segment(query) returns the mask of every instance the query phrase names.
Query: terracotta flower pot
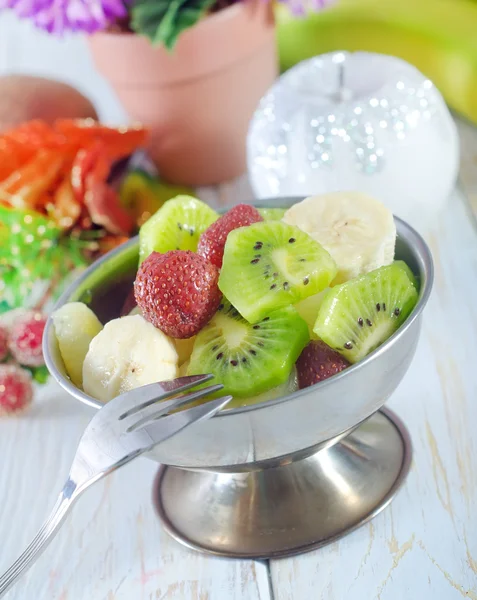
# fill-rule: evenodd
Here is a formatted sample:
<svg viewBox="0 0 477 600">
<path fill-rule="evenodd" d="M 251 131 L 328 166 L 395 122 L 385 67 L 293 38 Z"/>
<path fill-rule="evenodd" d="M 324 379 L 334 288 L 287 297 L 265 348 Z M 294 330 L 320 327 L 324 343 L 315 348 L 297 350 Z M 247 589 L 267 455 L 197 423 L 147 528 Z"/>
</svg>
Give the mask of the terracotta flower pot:
<svg viewBox="0 0 477 600">
<path fill-rule="evenodd" d="M 246 136 L 249 122 L 260 99 L 277 76 L 277 63 L 274 26 L 271 3 L 260 0 L 239 3 L 205 18 L 192 28 L 183 33 L 172 53 L 161 47 L 155 47 L 145 38 L 136 34 L 102 32 L 89 37 L 90 45 L 97 68 L 110 82 L 130 117 L 151 127 L 150 153 L 164 178 L 172 182 L 190 185 L 213 185 L 239 175 L 246 170 Z"/>
</svg>

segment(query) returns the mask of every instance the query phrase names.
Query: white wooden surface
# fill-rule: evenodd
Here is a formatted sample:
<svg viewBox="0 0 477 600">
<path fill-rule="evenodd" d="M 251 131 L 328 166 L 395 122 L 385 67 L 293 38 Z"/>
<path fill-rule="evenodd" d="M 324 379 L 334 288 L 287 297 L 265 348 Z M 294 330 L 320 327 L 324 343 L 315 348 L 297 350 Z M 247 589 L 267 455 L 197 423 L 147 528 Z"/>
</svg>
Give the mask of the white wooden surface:
<svg viewBox="0 0 477 600">
<path fill-rule="evenodd" d="M 267 563 L 226 561 L 202 556 L 185 550 L 162 533 L 149 499 L 156 467 L 152 462 L 140 459 L 85 494 L 57 538 L 23 581 L 7 595 L 7 600 L 151 600 L 168 599 L 201 600 L 343 600 L 458 600 L 462 598 L 477 600 L 477 441 L 474 433 L 477 426 L 477 300 L 477 227 L 469 206 L 477 206 L 477 129 L 459 122 L 463 147 L 461 186 L 426 236 L 435 255 L 436 279 L 434 292 L 426 313 L 422 337 L 413 366 L 389 404 L 403 418 L 411 432 L 415 450 L 412 470 L 404 489 L 387 510 L 362 529 L 325 548 L 300 557 Z M 66 396 L 53 385 L 44 391 L 31 412 L 19 420 L 0 420 L 0 571 L 5 569 L 32 536 L 54 502 L 81 432 L 92 413 Z M 0 15 L 0 71 L 34 72 L 57 77 L 77 85 L 98 104 L 102 117 L 115 123 L 125 118 L 107 85 L 95 73 L 81 40 L 58 42 L 33 33 L 30 27 Z M 216 189 L 200 191 L 210 202 L 221 204 L 251 198 L 247 182 L 243 180 Z"/>
</svg>

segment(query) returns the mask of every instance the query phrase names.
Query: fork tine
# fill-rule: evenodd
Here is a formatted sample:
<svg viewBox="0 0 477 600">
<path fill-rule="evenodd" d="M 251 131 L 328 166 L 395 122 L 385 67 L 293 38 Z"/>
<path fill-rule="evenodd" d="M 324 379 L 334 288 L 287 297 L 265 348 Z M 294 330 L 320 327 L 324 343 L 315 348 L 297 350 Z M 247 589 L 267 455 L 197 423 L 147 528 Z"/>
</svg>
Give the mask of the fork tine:
<svg viewBox="0 0 477 600">
<path fill-rule="evenodd" d="M 233 397 L 229 395 L 206 403 L 168 416 L 143 426 L 136 430 L 132 435 L 138 432 L 143 432 L 148 434 L 151 439 L 150 449 L 155 445 L 171 437 L 189 425 L 214 415 L 225 406 Z"/>
<path fill-rule="evenodd" d="M 194 401 L 221 390 L 225 387 L 221 384 L 216 384 L 185 395 L 178 398 L 167 401 L 163 401 L 159 404 L 146 404 L 145 407 L 138 407 L 140 413 L 136 412 L 131 416 L 138 419 L 127 428 L 127 432 L 136 430 L 143 425 L 147 423 L 160 418 L 172 411 L 187 405 Z"/>
<path fill-rule="evenodd" d="M 121 420 L 143 409 L 148 406 L 159 402 L 211 380 L 214 376 L 210 374 L 197 375 L 181 377 L 170 381 L 161 382 L 149 384 L 128 392 L 119 397 L 114 400 L 116 406 L 121 405 L 122 398 L 127 396 L 127 402 L 123 408 L 124 410 L 118 418 Z"/>
</svg>

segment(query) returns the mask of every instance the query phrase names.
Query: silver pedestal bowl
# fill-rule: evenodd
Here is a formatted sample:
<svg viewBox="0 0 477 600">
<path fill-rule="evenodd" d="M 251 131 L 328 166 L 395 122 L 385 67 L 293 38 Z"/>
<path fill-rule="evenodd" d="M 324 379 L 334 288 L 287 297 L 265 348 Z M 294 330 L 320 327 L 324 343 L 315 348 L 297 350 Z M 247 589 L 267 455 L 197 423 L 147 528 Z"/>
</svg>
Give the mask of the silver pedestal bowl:
<svg viewBox="0 0 477 600">
<path fill-rule="evenodd" d="M 210 420 L 198 423 L 155 449 L 149 457 L 161 464 L 155 486 L 155 497 L 158 513 L 167 531 L 178 540 L 192 548 L 227 557 L 267 558 L 289 555 L 319 547 L 345 534 L 373 517 L 389 503 L 407 475 L 412 453 L 410 439 L 402 422 L 383 406 L 403 378 L 413 358 L 420 332 L 421 316 L 432 287 L 433 267 L 429 249 L 420 236 L 403 221 L 396 219 L 398 235 L 395 257 L 406 261 L 420 282 L 419 301 L 409 318 L 387 342 L 359 363 L 321 383 L 278 399 L 246 407 L 225 410 Z M 60 298 L 56 308 L 70 301 L 82 301 L 89 305 L 103 322 L 118 316 L 135 276 L 138 257 L 138 239 L 134 238 L 93 264 Z M 74 386 L 66 374 L 50 319 L 45 330 L 44 353 L 49 372 L 69 394 L 94 408 L 99 408 L 101 403 Z M 266 200 L 256 206 L 289 206 L 302 198 Z"/>
</svg>

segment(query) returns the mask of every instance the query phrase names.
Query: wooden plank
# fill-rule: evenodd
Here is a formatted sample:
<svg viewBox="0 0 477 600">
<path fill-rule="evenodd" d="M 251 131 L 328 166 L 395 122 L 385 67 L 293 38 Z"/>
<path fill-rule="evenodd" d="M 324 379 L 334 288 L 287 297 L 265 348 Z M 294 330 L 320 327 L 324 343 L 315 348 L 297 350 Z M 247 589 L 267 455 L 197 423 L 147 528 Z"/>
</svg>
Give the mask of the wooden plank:
<svg viewBox="0 0 477 600">
<path fill-rule="evenodd" d="M 477 293 L 477 233 L 468 215 L 462 195 L 456 192 L 434 229 L 428 235 L 435 260 L 436 276 L 434 292 L 425 313 L 422 335 L 414 362 L 389 404 L 401 417 L 409 428 L 414 446 L 413 466 L 405 486 L 390 507 L 370 523 L 347 537 L 327 547 L 296 558 L 272 561 L 271 570 L 275 600 L 319 598 L 325 600 L 359 599 L 394 600 L 410 599 L 457 600 L 463 598 L 477 599 L 477 519 L 474 512 L 477 501 L 477 443 L 475 433 L 477 418 L 477 370 L 472 366 L 477 352 L 477 309 L 474 300 Z"/>
<path fill-rule="evenodd" d="M 57 537 L 25 578 L 6 596 L 7 600 L 133 600 L 179 599 L 184 600 L 269 600 L 268 572 L 265 564 L 251 561 L 225 561 L 188 551 L 164 533 L 154 512 L 151 500 L 151 487 L 158 465 L 146 459 L 139 459 L 86 492 L 80 500 Z M 0 454 L 2 458 L 0 472 L 0 572 L 7 568 L 30 540 L 49 512 L 63 483 L 81 433 L 92 414 L 91 410 L 68 397 L 54 384 L 43 390 L 32 411 L 20 419 L 0 419 Z M 28 23 L 20 23 L 11 15 L 2 13 L 0 21 L 0 72 L 24 72 L 53 77 L 73 84 L 90 96 L 108 122 L 122 122 L 126 117 L 109 86 L 95 71 L 84 41 L 78 37 L 58 41 L 34 30 Z M 231 193 L 226 185 L 218 196 L 213 190 L 202 190 L 212 203 L 218 204 Z"/>
<path fill-rule="evenodd" d="M 158 465 L 145 458 L 139 459 L 88 490 L 78 503 L 56 538 L 23 580 L 7 594 L 6 600 L 158 600 L 162 599 L 193 600 L 269 600 L 268 568 L 263 564 L 250 561 L 226 561 L 189 551 L 170 538 L 162 529 L 154 512 L 151 499 L 152 484 Z M 79 437 L 94 411 L 70 398 L 52 383 L 42 391 L 31 412 L 20 418 L 0 419 L 0 454 L 2 458 L 0 472 L 0 572 L 4 571 L 25 547 L 48 514 L 66 477 Z"/>
</svg>

